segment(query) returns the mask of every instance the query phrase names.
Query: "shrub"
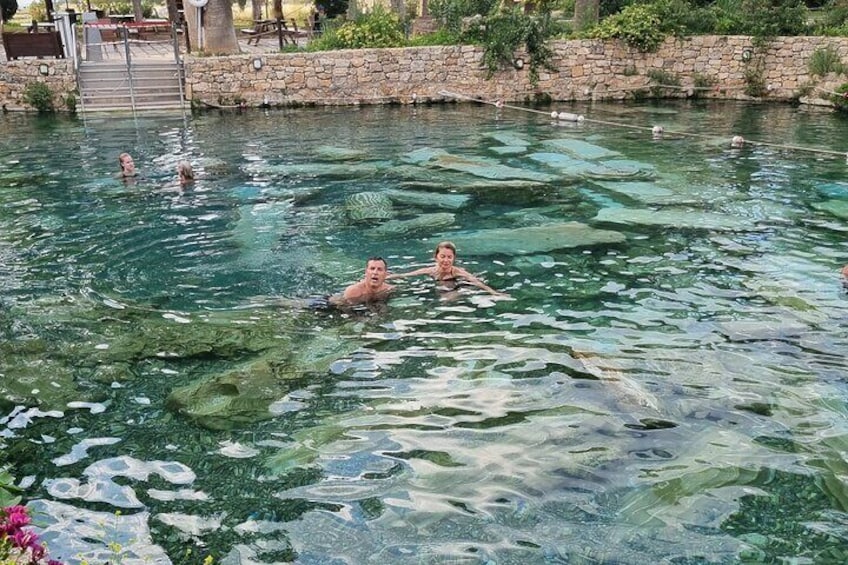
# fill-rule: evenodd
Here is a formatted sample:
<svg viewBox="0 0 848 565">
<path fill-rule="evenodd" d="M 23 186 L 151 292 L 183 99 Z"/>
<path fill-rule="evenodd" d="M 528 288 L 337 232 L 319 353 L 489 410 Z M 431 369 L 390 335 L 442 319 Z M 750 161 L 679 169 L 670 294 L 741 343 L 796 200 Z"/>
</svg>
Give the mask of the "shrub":
<svg viewBox="0 0 848 565">
<path fill-rule="evenodd" d="M 41 82 L 34 82 L 27 85 L 23 93 L 23 101 L 33 107 L 40 113 L 51 113 L 55 112 L 54 98 L 54 94 L 50 87 L 45 83 Z"/>
<path fill-rule="evenodd" d="M 835 93 L 830 96 L 830 99 L 836 109 L 842 112 L 848 112 L 848 83 L 845 83 L 836 89 Z"/>
<path fill-rule="evenodd" d="M 408 41 L 408 46 L 415 46 L 419 47 L 424 46 L 447 45 L 456 45 L 459 41 L 458 36 L 445 28 L 441 28 L 435 32 L 427 34 L 415 36 Z"/>
<path fill-rule="evenodd" d="M 398 47 L 403 46 L 405 42 L 404 28 L 397 14 L 390 12 L 378 5 L 372 11 L 358 15 L 354 20 L 343 23 L 337 27 L 329 26 L 325 29 L 321 37 L 314 41 L 309 50 L 321 50 Z"/>
<path fill-rule="evenodd" d="M 619 39 L 643 52 L 655 51 L 664 40 L 667 35 L 658 11 L 653 5 L 641 5 L 633 4 L 626 7 L 619 13 L 606 18 L 597 26 L 589 30 L 589 36 L 601 39 Z"/>
<path fill-rule="evenodd" d="M 710 90 L 714 85 L 715 81 L 710 77 L 700 73 L 693 73 L 693 98 L 700 98 L 706 90 Z"/>
<path fill-rule="evenodd" d="M 837 36 L 848 36 L 848 0 L 832 0 L 826 4 L 813 28 L 814 35 Z"/>
<path fill-rule="evenodd" d="M 532 84 L 537 83 L 540 68 L 553 69 L 551 61 L 553 53 L 547 42 L 554 30 L 551 24 L 550 12 L 544 11 L 536 15 L 523 14 L 518 8 L 504 10 L 494 10 L 482 20 L 480 26 L 470 28 L 464 35 L 465 39 L 481 43 L 484 48 L 483 63 L 490 76 L 498 70 L 515 64 L 515 53 L 521 46 L 525 49 L 529 59 L 529 79 Z"/>
<path fill-rule="evenodd" d="M 760 61 L 747 67 L 744 72 L 745 94 L 752 97 L 763 97 L 767 92 L 767 88 L 764 70 L 764 66 Z"/>
<path fill-rule="evenodd" d="M 648 71 L 647 75 L 653 84 L 650 88 L 651 94 L 655 97 L 660 97 L 666 89 L 678 90 L 681 85 L 681 81 L 678 75 L 661 69 L 652 69 Z"/>
<path fill-rule="evenodd" d="M 475 16 L 483 16 L 491 12 L 499 3 L 495 0 L 432 0 L 428 5 L 430 15 L 440 21 L 442 27 L 447 29 L 453 33 L 458 34 L 463 31 L 463 18 Z"/>
<path fill-rule="evenodd" d="M 823 76 L 832 72 L 839 74 L 845 72 L 845 66 L 842 62 L 838 53 L 831 45 L 825 47 L 816 49 L 811 56 L 807 66 L 811 75 L 818 76 Z"/>
<path fill-rule="evenodd" d="M 800 35 L 806 31 L 806 8 L 801 0 L 719 0 L 710 7 L 716 22 L 714 32 L 720 34 L 737 35 L 749 35 L 757 37 L 774 37 L 780 35 Z"/>
<path fill-rule="evenodd" d="M 64 104 L 67 109 L 71 114 L 75 114 L 77 109 L 77 98 L 76 94 L 71 92 L 66 95 L 64 99 Z"/>
<path fill-rule="evenodd" d="M 112 2 L 98 3 L 98 5 L 108 13 L 117 14 L 134 14 L 133 2 L 129 1 L 114 1 Z M 155 10 L 153 0 L 142 0 L 141 5 L 143 18 L 149 18 L 153 17 Z"/>
</svg>

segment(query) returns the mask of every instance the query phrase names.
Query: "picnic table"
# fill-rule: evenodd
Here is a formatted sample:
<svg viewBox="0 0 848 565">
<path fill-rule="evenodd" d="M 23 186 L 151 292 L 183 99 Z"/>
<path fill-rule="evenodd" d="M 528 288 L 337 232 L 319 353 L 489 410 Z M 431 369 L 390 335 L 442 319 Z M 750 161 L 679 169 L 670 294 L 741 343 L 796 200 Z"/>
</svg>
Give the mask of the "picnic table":
<svg viewBox="0 0 848 565">
<path fill-rule="evenodd" d="M 296 44 L 299 37 L 306 37 L 306 32 L 298 30 L 296 22 L 292 20 L 279 19 L 280 26 L 278 30 L 278 20 L 274 19 L 262 19 L 260 20 L 254 20 L 254 24 L 253 28 L 247 29 L 242 29 L 241 32 L 250 36 L 247 43 L 257 45 L 262 37 L 279 37 L 281 34 L 284 43 Z"/>
</svg>

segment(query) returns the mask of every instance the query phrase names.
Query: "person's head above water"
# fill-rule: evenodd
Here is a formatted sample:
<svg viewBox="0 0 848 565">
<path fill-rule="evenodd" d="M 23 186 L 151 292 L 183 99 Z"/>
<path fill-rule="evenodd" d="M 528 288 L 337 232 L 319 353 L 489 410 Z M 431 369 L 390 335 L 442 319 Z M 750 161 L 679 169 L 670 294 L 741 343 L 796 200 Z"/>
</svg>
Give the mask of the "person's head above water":
<svg viewBox="0 0 848 565">
<path fill-rule="evenodd" d="M 381 257 L 370 257 L 366 262 L 364 277 L 359 281 L 347 287 L 340 297 L 334 297 L 329 301 L 336 306 L 347 306 L 378 301 L 385 301 L 395 287 L 385 282 L 388 273 L 387 261 Z"/>
<path fill-rule="evenodd" d="M 443 241 L 438 243 L 434 251 L 434 258 L 438 267 L 444 271 L 449 269 L 452 267 L 456 257 L 456 245 L 449 241 Z"/>
<path fill-rule="evenodd" d="M 181 160 L 177 165 L 177 170 L 180 181 L 184 183 L 194 180 L 194 172 L 191 163 L 185 160 Z"/>
<path fill-rule="evenodd" d="M 119 165 L 121 170 L 121 175 L 126 176 L 134 176 L 136 173 L 133 157 L 128 153 L 124 152 L 118 156 Z"/>
<path fill-rule="evenodd" d="M 388 268 L 386 260 L 381 257 L 376 256 L 369 258 L 366 262 L 365 277 L 364 279 L 369 287 L 374 288 L 382 287 L 388 273 Z"/>
</svg>

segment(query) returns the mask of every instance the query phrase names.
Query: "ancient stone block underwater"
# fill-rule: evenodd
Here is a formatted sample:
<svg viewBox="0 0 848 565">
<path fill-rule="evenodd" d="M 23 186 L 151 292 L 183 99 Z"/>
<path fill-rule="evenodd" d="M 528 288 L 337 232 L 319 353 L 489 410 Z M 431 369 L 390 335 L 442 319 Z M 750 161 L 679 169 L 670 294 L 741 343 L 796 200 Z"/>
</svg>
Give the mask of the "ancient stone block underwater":
<svg viewBox="0 0 848 565">
<path fill-rule="evenodd" d="M 0 371 L 2 451 L 54 557 L 73 563 L 246 563 L 358 564 L 363 563 L 843 563 L 848 561 L 848 301 L 838 271 L 848 260 L 848 130 L 845 119 L 823 108 L 697 102 L 560 107 L 597 121 L 561 122 L 544 115 L 474 104 L 230 112 L 191 116 L 86 119 L 0 115 Z M 384 308 L 348 313 L 299 308 L 297 299 L 330 294 L 361 277 L 367 256 L 381 255 L 395 272 L 431 265 L 434 245 L 445 238 L 457 243 L 459 264 L 513 298 L 502 301 L 472 287 L 445 296 L 425 277 L 396 280 L 397 294 Z M 141 174 L 128 184 L 116 179 L 118 153 L 130 150 Z M 182 158 L 193 162 L 197 181 L 179 186 L 174 168 Z M 661 139 L 650 136 L 653 124 L 665 127 Z M 733 134 L 751 142 L 731 148 Z"/>
</svg>

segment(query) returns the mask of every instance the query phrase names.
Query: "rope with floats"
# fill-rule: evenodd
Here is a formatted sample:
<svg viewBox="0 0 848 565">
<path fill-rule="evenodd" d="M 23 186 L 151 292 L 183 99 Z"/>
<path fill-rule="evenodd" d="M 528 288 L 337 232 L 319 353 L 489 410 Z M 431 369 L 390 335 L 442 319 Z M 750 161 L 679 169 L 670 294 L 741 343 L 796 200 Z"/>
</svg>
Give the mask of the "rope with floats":
<svg viewBox="0 0 848 565">
<path fill-rule="evenodd" d="M 689 137 L 703 139 L 715 139 L 715 136 L 686 132 L 667 132 L 663 126 L 656 125 L 652 126 L 641 126 L 612 121 L 586 118 L 585 116 L 568 112 L 546 111 L 506 104 L 500 100 L 493 101 L 443 90 L 438 95 L 456 99 L 491 105 L 499 109 L 503 108 L 548 116 L 559 121 L 566 121 L 580 123 L 590 123 L 650 132 L 654 138 L 660 138 L 667 133 L 683 137 Z M 751 145 L 839 156 L 845 156 L 848 160 L 848 154 L 839 151 L 752 140 L 747 140 L 739 135 L 734 135 L 731 139 L 731 147 L 740 148 L 747 144 Z"/>
</svg>

